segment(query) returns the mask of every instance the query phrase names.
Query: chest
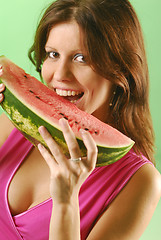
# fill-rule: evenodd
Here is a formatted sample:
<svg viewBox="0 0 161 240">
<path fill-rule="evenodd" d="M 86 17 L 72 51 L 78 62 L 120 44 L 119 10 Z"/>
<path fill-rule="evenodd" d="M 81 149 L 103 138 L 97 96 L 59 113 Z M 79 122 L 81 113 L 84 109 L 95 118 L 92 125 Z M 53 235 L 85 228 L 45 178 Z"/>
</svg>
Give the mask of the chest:
<svg viewBox="0 0 161 240">
<path fill-rule="evenodd" d="M 39 152 L 35 147 L 25 159 L 15 173 L 10 183 L 8 191 L 8 202 L 10 209 L 11 213 L 13 216 L 23 212 L 31 208 L 49 198 L 50 198 L 49 186 L 50 184 L 50 174 L 49 169 L 45 161 L 42 157 Z"/>
</svg>

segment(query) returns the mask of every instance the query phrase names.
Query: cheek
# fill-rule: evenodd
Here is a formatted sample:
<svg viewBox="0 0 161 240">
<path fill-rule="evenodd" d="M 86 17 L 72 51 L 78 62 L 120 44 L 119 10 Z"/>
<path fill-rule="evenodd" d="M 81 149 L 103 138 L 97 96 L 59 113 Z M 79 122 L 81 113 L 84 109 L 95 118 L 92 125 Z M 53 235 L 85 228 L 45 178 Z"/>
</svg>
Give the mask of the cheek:
<svg viewBox="0 0 161 240">
<path fill-rule="evenodd" d="M 42 78 L 46 81 L 46 74 L 45 63 L 43 63 L 41 71 Z"/>
<path fill-rule="evenodd" d="M 99 76 L 96 74 L 92 72 L 93 73 L 88 74 L 90 75 L 85 75 L 83 79 L 84 79 L 84 84 L 86 87 L 88 89 L 92 91 L 93 90 L 98 90 L 100 86 L 101 82 L 100 80 L 100 76 Z"/>
<path fill-rule="evenodd" d="M 46 83 L 49 83 L 52 78 L 52 74 L 48 65 L 46 62 L 45 60 L 42 66 L 42 70 L 41 73 L 42 77 Z"/>
<path fill-rule="evenodd" d="M 91 90 L 96 87 L 96 86 L 98 82 L 98 76 L 93 72 L 91 68 L 86 68 L 88 69 L 83 69 L 81 72 L 80 70 L 78 75 L 77 73 L 77 78 L 81 85 L 85 86 L 83 87 L 89 90 Z"/>
<path fill-rule="evenodd" d="M 110 99 L 113 86 L 113 84 L 108 80 L 103 78 L 98 78 L 96 83 L 95 81 L 94 93 L 94 96 L 101 99 L 100 100 L 100 102 L 102 98 L 103 102 L 105 99 L 105 101 L 109 101 L 109 99 Z"/>
</svg>

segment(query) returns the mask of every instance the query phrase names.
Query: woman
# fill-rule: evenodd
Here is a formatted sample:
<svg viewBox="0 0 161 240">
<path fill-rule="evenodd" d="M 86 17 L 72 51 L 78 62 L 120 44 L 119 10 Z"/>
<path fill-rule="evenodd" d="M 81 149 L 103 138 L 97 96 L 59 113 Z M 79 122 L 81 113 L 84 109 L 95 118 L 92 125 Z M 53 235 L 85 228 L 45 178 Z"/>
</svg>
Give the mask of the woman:
<svg viewBox="0 0 161 240">
<path fill-rule="evenodd" d="M 58 0 L 49 6 L 42 18 L 36 32 L 34 43 L 29 52 L 29 57 L 48 86 L 59 95 L 66 98 L 82 110 L 113 126 L 134 140 L 136 145 L 128 154 L 115 163 L 104 167 L 95 168 L 97 156 L 97 148 L 90 134 L 84 130 L 80 130 L 85 145 L 87 149 L 87 158 L 81 158 L 80 150 L 74 135 L 66 119 L 59 120 L 72 159 L 66 159 L 61 150 L 44 127 L 40 126 L 39 131 L 49 147 L 50 153 L 39 143 L 38 147 L 39 151 L 18 132 L 4 115 L 1 116 L 1 155 L 0 159 L 1 179 L 1 208 L 0 225 L 1 239 L 57 239 L 86 239 L 90 240 L 99 239 L 139 239 L 149 222 L 160 198 L 161 192 L 161 180 L 160 175 L 154 166 L 153 151 L 154 140 L 148 101 L 148 71 L 141 29 L 136 15 L 128 0 Z M 3 92 L 5 87 L 2 83 L 0 87 L 0 97 L 3 102 Z M 0 73 L 3 74 L 3 66 Z"/>
</svg>

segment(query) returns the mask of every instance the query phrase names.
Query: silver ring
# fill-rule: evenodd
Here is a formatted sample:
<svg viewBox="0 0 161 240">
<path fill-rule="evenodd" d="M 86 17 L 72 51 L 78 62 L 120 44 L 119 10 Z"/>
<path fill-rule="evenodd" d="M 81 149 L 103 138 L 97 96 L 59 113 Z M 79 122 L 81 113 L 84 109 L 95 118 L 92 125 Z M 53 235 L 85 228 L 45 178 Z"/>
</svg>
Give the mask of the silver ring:
<svg viewBox="0 0 161 240">
<path fill-rule="evenodd" d="M 82 158 L 80 157 L 78 158 L 72 158 L 69 160 L 76 162 L 78 162 L 82 160 Z"/>
</svg>

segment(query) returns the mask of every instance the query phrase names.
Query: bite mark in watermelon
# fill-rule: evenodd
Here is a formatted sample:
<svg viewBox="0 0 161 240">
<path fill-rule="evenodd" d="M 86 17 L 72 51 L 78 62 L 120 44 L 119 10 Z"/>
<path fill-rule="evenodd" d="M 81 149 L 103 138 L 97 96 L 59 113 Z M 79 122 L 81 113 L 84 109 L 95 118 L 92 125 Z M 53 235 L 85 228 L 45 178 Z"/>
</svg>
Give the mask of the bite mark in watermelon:
<svg viewBox="0 0 161 240">
<path fill-rule="evenodd" d="M 31 76 L 4 56 L 0 56 L 0 63 L 3 67 L 3 74 L 0 79 L 0 82 L 5 83 L 6 88 L 4 92 L 4 101 L 0 104 L 9 117 L 17 129 L 18 128 L 24 136 L 36 146 L 39 141 L 46 146 L 46 144 L 37 130 L 41 125 L 45 126 L 50 133 L 59 145 L 61 145 L 65 154 L 69 157 L 68 149 L 58 122 L 61 117 L 66 118 L 75 134 L 82 152 L 82 156 L 86 156 L 86 149 L 81 138 L 79 131 L 81 128 L 90 132 L 96 143 L 98 148 L 98 157 L 96 166 L 104 166 L 113 163 L 122 157 L 131 149 L 135 142 L 114 128 L 102 122 L 93 116 L 79 109 L 69 101 L 59 96 L 52 90 L 47 87 L 35 78 Z"/>
</svg>

